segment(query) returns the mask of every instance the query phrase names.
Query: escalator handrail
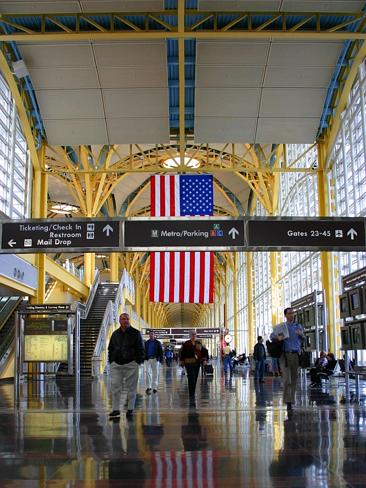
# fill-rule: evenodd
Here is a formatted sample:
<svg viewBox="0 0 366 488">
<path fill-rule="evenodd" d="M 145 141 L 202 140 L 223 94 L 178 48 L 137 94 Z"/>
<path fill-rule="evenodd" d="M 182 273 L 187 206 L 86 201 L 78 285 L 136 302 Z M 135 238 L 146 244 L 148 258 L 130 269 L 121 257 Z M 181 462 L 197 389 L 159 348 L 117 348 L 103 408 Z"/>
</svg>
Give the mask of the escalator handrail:
<svg viewBox="0 0 366 488">
<path fill-rule="evenodd" d="M 23 299 L 22 297 L 10 297 L 9 299 L 1 310 L 0 313 L 0 331 L 14 312 L 18 306 L 19 304 Z M 11 300 L 12 298 L 16 298 L 16 300 Z"/>
</svg>

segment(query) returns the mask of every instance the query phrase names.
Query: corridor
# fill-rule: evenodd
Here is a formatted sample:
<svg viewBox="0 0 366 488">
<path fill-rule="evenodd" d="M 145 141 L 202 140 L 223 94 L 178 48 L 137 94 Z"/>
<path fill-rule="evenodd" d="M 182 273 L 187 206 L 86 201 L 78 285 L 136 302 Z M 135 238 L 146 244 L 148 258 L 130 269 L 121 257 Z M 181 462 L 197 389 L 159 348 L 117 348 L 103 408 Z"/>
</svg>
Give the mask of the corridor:
<svg viewBox="0 0 366 488">
<path fill-rule="evenodd" d="M 0 487 L 5 488 L 59 488 L 151 487 L 339 487 L 366 486 L 365 466 L 366 416 L 362 403 L 343 404 L 344 379 L 334 379 L 320 390 L 298 389 L 298 405 L 290 419 L 281 401 L 281 378 L 266 377 L 265 384 L 255 384 L 248 368 L 236 372 L 232 378 L 224 377 L 216 365 L 213 378 L 199 379 L 195 405 L 189 404 L 186 376 L 182 376 L 180 367 L 162 368 L 158 394 L 146 395 L 143 374 L 140 380 L 134 421 L 127 421 L 124 416 L 114 421 L 108 420 L 110 403 L 108 380 L 81 382 L 80 397 L 75 393 L 75 385 L 71 379 L 49 380 L 23 386 L 19 409 L 14 409 L 13 385 L 0 385 Z"/>
</svg>

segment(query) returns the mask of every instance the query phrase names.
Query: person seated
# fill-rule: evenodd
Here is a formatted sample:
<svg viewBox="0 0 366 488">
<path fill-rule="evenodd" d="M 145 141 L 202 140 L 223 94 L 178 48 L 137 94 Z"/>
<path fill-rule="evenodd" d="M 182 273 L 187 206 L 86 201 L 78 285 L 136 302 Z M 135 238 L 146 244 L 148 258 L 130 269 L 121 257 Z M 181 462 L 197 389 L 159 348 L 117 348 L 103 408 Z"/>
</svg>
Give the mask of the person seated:
<svg viewBox="0 0 366 488">
<path fill-rule="evenodd" d="M 321 384 L 321 379 L 318 373 L 321 372 L 325 371 L 326 367 L 327 367 L 328 361 L 327 354 L 323 351 L 321 351 L 319 357 L 316 361 L 314 367 L 310 369 L 310 373 L 311 383 L 310 387 L 319 387 Z"/>
</svg>

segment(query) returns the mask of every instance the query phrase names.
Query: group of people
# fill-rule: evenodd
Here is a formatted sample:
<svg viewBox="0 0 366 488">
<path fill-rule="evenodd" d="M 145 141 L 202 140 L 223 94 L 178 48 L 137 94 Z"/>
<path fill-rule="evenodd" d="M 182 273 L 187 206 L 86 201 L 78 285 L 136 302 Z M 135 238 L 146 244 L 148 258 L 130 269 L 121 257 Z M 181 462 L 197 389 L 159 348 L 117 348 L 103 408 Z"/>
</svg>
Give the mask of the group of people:
<svg viewBox="0 0 366 488">
<path fill-rule="evenodd" d="M 319 357 L 316 361 L 313 368 L 310 369 L 311 388 L 316 388 L 321 386 L 321 380 L 322 376 L 327 377 L 332 375 L 337 362 L 337 361 L 333 353 L 329 352 L 327 353 L 321 350 Z"/>
<path fill-rule="evenodd" d="M 161 343 L 156 338 L 154 332 L 150 331 L 148 340 L 144 342 L 140 332 L 131 326 L 128 313 L 122 313 L 119 319 L 120 327 L 113 332 L 110 339 L 108 349 L 108 357 L 110 366 L 112 401 L 112 410 L 108 417 L 115 418 L 120 416 L 120 405 L 123 382 L 124 380 L 127 391 L 127 405 L 126 418 L 132 419 L 135 404 L 139 372 L 139 366 L 145 361 L 146 381 L 146 395 L 156 394 L 158 389 L 160 364 L 163 362 L 164 354 Z M 208 351 L 197 338 L 196 331 L 191 331 L 190 339 L 183 344 L 179 356 L 180 364 L 185 367 L 187 373 L 189 394 L 190 399 L 194 399 L 197 380 L 200 369 L 207 365 L 209 357 Z"/>
<path fill-rule="evenodd" d="M 139 331 L 131 327 L 128 314 L 124 313 L 120 317 L 120 328 L 113 332 L 108 347 L 111 377 L 112 407 L 111 418 L 120 416 L 120 401 L 123 379 L 127 388 L 127 418 L 132 418 L 136 397 L 139 369 L 139 365 L 146 361 L 146 394 L 157 393 L 159 378 L 159 368 L 164 356 L 162 345 L 155 337 L 154 332 L 150 331 L 150 336 L 145 344 Z M 291 308 L 285 308 L 284 313 L 285 318 L 284 329 L 279 333 L 273 332 L 270 337 L 272 342 L 282 343 L 282 351 L 279 362 L 283 380 L 283 399 L 288 411 L 292 411 L 295 400 L 299 366 L 299 356 L 304 338 L 303 326 L 295 321 L 295 311 Z M 194 399 L 197 380 L 201 368 L 205 368 L 209 358 L 208 351 L 197 338 L 196 332 L 192 330 L 189 340 L 185 342 L 181 348 L 179 358 L 180 364 L 186 369 L 188 380 L 189 398 Z M 255 381 L 264 382 L 264 369 L 266 357 L 266 351 L 263 341 L 263 337 L 259 336 L 255 347 L 253 356 L 256 363 L 255 372 Z M 317 363 L 311 372 L 312 386 L 320 383 L 318 372 L 329 370 L 335 360 L 334 355 L 322 353 Z M 229 344 L 223 350 L 225 371 L 232 370 L 232 356 Z"/>
</svg>

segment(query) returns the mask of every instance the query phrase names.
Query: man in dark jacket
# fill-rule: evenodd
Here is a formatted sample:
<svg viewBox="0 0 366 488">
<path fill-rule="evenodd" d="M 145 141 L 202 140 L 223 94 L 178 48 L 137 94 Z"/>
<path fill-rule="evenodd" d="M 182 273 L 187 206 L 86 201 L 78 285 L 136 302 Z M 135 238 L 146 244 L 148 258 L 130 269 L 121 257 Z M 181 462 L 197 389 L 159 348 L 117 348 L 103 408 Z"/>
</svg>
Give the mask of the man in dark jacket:
<svg viewBox="0 0 366 488">
<path fill-rule="evenodd" d="M 189 393 L 189 398 L 193 401 L 195 394 L 196 385 L 201 363 L 200 360 L 200 352 L 196 346 L 196 340 L 197 334 L 195 330 L 190 333 L 190 340 L 184 342 L 181 348 L 180 353 L 180 361 L 182 366 L 185 366 L 187 372 Z"/>
<path fill-rule="evenodd" d="M 126 418 L 132 418 L 135 404 L 139 370 L 139 366 L 144 361 L 145 351 L 143 340 L 139 331 L 133 328 L 130 324 L 129 314 L 123 313 L 119 316 L 120 328 L 114 331 L 110 339 L 108 348 L 111 377 L 112 401 L 112 411 L 109 416 L 112 418 L 120 416 L 120 402 L 123 380 L 125 381 L 127 390 L 128 409 L 126 413 Z"/>
<path fill-rule="evenodd" d="M 258 341 L 254 348 L 253 357 L 255 361 L 255 380 L 259 380 L 260 383 L 264 383 L 264 378 L 263 380 L 264 373 L 266 356 L 266 352 L 265 348 L 263 344 L 263 338 L 262 336 L 258 336 Z"/>
<path fill-rule="evenodd" d="M 149 339 L 145 342 L 145 346 L 146 386 L 146 393 L 150 395 L 152 387 L 155 394 L 157 391 L 159 380 L 159 369 L 160 365 L 163 361 L 163 351 L 162 346 L 160 341 L 156 339 L 154 331 L 149 331 Z"/>
</svg>

